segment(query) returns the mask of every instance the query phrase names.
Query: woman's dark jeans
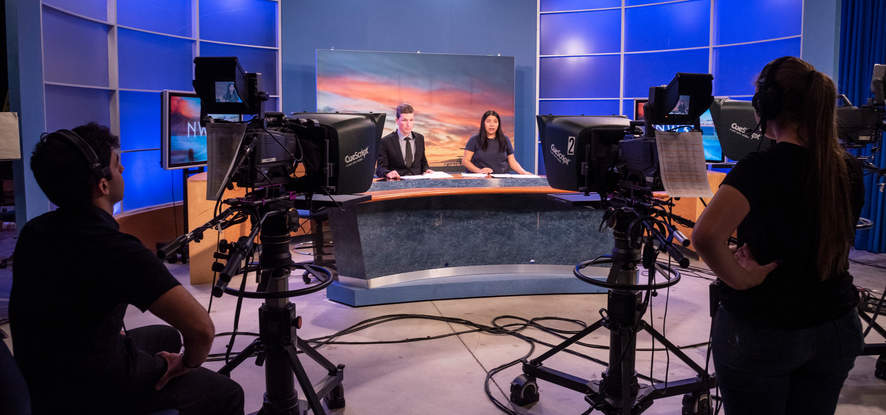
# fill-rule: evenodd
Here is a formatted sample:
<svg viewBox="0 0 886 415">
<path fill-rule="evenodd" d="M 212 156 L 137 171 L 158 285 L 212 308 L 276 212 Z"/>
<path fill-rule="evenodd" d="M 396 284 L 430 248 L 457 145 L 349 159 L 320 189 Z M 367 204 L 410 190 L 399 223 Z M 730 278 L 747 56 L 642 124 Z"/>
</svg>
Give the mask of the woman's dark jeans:
<svg viewBox="0 0 886 415">
<path fill-rule="evenodd" d="M 798 414 L 809 415 L 834 413 L 841 388 L 864 344 L 859 316 L 855 309 L 836 319 L 810 328 L 798 329 L 759 328 L 720 307 L 713 321 L 712 346 L 717 379 L 727 415 L 756 414 Z"/>
</svg>

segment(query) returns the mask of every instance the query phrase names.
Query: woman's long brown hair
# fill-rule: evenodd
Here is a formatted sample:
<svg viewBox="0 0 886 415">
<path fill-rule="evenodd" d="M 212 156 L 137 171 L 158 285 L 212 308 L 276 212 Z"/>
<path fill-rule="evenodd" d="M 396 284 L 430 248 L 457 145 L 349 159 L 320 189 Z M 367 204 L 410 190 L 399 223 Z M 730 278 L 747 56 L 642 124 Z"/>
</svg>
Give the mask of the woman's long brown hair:
<svg viewBox="0 0 886 415">
<path fill-rule="evenodd" d="M 836 90 L 834 83 L 828 76 L 815 70 L 813 66 L 797 57 L 777 59 L 766 66 L 773 65 L 781 59 L 773 78 L 782 91 L 781 110 L 775 120 L 782 127 L 796 122 L 799 139 L 807 145 L 810 157 L 810 169 L 806 183 L 797 183 L 806 187 L 806 193 L 809 197 L 808 201 L 814 208 L 816 223 L 817 248 L 816 267 L 820 279 L 824 280 L 848 270 L 848 254 L 854 233 L 854 226 L 849 199 L 849 181 L 844 151 L 838 142 L 835 116 Z"/>
</svg>

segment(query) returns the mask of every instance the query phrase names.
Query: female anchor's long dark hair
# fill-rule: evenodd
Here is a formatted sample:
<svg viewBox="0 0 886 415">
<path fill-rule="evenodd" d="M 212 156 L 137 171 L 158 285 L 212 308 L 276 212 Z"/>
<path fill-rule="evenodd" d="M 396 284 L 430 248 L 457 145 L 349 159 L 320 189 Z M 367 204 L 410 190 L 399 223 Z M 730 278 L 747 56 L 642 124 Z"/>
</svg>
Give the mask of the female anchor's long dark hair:
<svg viewBox="0 0 886 415">
<path fill-rule="evenodd" d="M 846 154 L 838 142 L 835 115 L 836 91 L 835 84 L 828 76 L 815 70 L 813 66 L 796 57 L 778 58 L 766 65 L 760 75 L 766 74 L 777 65 L 777 73 L 771 75 L 782 92 L 781 105 L 776 121 L 783 126 L 792 122 L 797 123 L 799 139 L 808 147 L 810 168 L 807 183 L 797 183 L 806 187 L 805 192 L 809 199 L 809 205 L 814 207 L 817 247 L 816 267 L 821 281 L 848 270 L 848 254 L 854 233 L 854 220 L 850 206 L 848 169 L 845 158 Z M 757 82 L 758 91 L 761 86 L 762 75 Z"/>
<path fill-rule="evenodd" d="M 481 150 L 486 150 L 488 145 L 489 139 L 488 139 L 485 127 L 485 122 L 488 117 L 493 116 L 498 119 L 499 123 L 498 127 L 495 133 L 495 139 L 497 142 L 499 148 L 499 152 L 506 152 L 507 146 L 505 142 L 506 138 L 502 132 L 501 125 L 501 118 L 497 112 L 493 110 L 488 110 L 482 115 L 478 137 Z"/>
</svg>

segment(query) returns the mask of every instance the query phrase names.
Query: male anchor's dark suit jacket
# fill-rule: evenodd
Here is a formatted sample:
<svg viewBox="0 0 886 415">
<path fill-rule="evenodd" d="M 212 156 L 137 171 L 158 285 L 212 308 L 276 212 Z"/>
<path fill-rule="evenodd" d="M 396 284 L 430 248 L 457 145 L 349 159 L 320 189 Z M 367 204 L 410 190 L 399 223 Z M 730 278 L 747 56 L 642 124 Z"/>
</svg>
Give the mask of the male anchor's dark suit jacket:
<svg viewBox="0 0 886 415">
<path fill-rule="evenodd" d="M 376 176 L 383 177 L 391 170 L 396 170 L 399 175 L 420 175 L 429 168 L 425 153 L 424 142 L 424 136 L 413 131 L 412 134 L 414 140 L 411 144 L 413 148 L 413 164 L 406 167 L 404 159 L 405 156 L 401 150 L 397 130 L 383 137 L 380 144 L 378 152 L 378 160 L 376 172 Z"/>
</svg>

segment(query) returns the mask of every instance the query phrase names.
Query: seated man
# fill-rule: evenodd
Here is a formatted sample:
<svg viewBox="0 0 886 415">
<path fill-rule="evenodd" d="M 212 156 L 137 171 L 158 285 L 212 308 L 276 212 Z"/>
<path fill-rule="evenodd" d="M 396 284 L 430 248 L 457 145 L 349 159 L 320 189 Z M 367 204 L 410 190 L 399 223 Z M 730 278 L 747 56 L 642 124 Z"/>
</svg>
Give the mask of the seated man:
<svg viewBox="0 0 886 415">
<path fill-rule="evenodd" d="M 376 176 L 394 180 L 398 179 L 404 175 L 418 175 L 432 172 L 429 168 L 424 149 L 424 136 L 413 131 L 414 110 L 411 105 L 405 103 L 397 106 L 396 113 L 397 130 L 382 138 L 378 151 L 378 160 L 376 172 Z"/>
<path fill-rule="evenodd" d="M 137 414 L 175 407 L 182 414 L 243 414 L 243 389 L 232 380 L 200 367 L 208 355 L 214 336 L 214 326 L 204 308 L 174 278 L 157 258 L 132 235 L 121 233 L 112 213 L 114 204 L 122 200 L 124 188 L 119 141 L 107 128 L 93 123 L 70 130 L 62 130 L 43 136 L 31 156 L 31 167 L 38 184 L 57 209 L 30 220 L 20 232 L 14 254 L 13 284 L 9 311 L 15 357 L 28 384 L 34 414 Z M 153 314 L 174 326 L 150 326 L 122 332 L 124 316 L 128 303 Z"/>
</svg>

